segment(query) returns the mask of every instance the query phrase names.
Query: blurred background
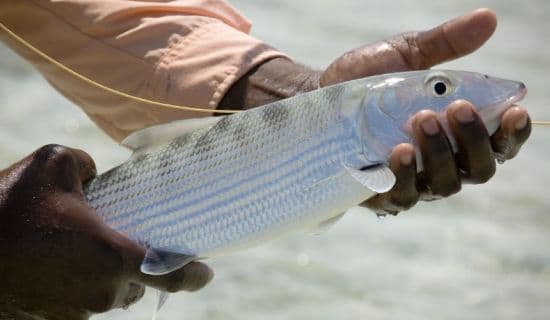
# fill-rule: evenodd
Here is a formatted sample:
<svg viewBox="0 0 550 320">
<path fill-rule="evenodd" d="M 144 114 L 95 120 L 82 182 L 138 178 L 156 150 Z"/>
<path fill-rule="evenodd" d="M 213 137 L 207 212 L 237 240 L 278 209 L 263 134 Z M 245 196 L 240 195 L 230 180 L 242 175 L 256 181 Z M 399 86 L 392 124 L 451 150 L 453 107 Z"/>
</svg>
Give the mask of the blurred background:
<svg viewBox="0 0 550 320">
<path fill-rule="evenodd" d="M 481 186 L 465 186 L 460 194 L 441 201 L 420 204 L 411 210 L 398 216 L 381 220 L 365 209 L 352 209 L 344 219 L 329 231 L 319 236 L 298 235 L 240 253 L 208 261 L 217 274 L 215 280 L 201 292 L 177 294 L 171 297 L 158 319 L 395 319 L 550 319 L 550 171 L 548 167 L 550 128 L 537 127 L 517 158 L 498 167 L 497 174 L 489 183 Z M 287 53 L 296 60 L 320 69 L 342 53 L 357 46 L 405 31 L 429 28 L 477 7 L 491 7 L 499 17 L 499 25 L 493 38 L 476 53 L 441 67 L 474 71 L 524 81 L 530 91 L 522 104 L 529 109 L 533 119 L 550 120 L 550 91 L 548 87 L 550 66 L 550 1 L 447 1 L 281 0 L 275 1 L 231 0 L 254 24 L 252 34 Z M 44 144 L 53 142 L 84 149 L 91 154 L 101 173 L 125 160 L 130 154 L 97 129 L 80 110 L 57 93 L 28 65 L 0 44 L 0 167 L 5 167 Z M 99 319 L 150 319 L 157 297 L 151 291 L 134 307 L 95 317 Z"/>
</svg>

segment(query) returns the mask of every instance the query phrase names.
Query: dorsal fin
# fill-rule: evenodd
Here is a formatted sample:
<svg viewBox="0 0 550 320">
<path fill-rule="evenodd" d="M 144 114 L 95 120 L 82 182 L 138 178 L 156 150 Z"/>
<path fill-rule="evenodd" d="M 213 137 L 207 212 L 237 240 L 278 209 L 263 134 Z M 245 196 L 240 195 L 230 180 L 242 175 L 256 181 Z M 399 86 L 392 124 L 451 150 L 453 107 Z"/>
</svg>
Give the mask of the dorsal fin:
<svg viewBox="0 0 550 320">
<path fill-rule="evenodd" d="M 222 119 L 224 117 L 204 117 L 202 118 L 198 118 L 179 120 L 163 124 L 148 127 L 132 133 L 122 141 L 122 145 L 136 152 L 143 153 L 143 150 L 149 149 L 169 142 L 178 137 L 185 135 L 202 128 L 212 126 Z"/>
</svg>

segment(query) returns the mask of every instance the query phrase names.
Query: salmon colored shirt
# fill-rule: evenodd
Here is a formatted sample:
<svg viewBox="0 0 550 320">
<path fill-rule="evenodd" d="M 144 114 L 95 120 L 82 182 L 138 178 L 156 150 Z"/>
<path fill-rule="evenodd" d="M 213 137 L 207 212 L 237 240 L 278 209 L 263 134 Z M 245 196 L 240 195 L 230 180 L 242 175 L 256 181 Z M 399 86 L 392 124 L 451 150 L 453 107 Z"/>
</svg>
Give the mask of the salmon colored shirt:
<svg viewBox="0 0 550 320">
<path fill-rule="evenodd" d="M 0 5 L 0 21 L 21 37 L 45 53 L 74 70 L 97 82 L 123 92 L 143 98 L 174 104 L 215 109 L 231 85 L 254 66 L 268 59 L 285 56 L 259 40 L 248 35 L 251 24 L 224 0 L 152 0 L 148 1 L 112 0 L 1 0 Z M 203 116 L 208 114 L 169 109 L 129 100 L 112 94 L 78 79 L 48 62 L 13 39 L 4 32 L 0 31 L 0 38 L 15 51 L 32 63 L 53 86 L 69 99 L 81 107 L 94 122 L 116 140 L 120 141 L 130 133 L 141 128 L 182 118 Z"/>
</svg>

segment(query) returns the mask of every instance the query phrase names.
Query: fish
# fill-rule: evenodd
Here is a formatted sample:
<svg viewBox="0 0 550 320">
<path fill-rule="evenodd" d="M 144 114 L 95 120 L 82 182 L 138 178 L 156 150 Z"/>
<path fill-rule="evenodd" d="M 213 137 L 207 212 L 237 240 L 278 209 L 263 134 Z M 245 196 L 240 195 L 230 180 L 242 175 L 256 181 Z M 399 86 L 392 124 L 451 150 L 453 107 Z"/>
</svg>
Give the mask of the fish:
<svg viewBox="0 0 550 320">
<path fill-rule="evenodd" d="M 132 157 L 125 163 L 95 178 L 84 187 L 86 198 L 107 224 L 148 247 L 141 271 L 150 274 L 166 274 L 192 261 L 255 245 L 290 232 L 307 228 L 326 229 L 338 221 L 346 210 L 365 198 L 391 189 L 396 180 L 386 164 L 391 147 L 403 142 L 415 144 L 408 119 L 418 110 L 431 109 L 443 115 L 447 104 L 458 99 L 468 100 L 476 106 L 490 134 L 497 130 L 501 113 L 526 95 L 526 86 L 520 82 L 495 78 L 478 73 L 446 70 L 430 70 L 381 75 L 347 82 L 320 89 L 225 118 L 190 119 L 144 129 L 129 136 L 122 144 L 134 150 Z M 75 71 L 33 46 L 0 22 L 0 29 L 27 48 L 69 75 L 99 89 L 129 100 L 164 108 L 211 113 L 208 109 L 165 103 L 134 96 L 99 83 Z M 161 292 L 156 310 L 166 301 L 167 295 Z M 533 125 L 550 126 L 550 121 L 532 121 Z M 456 143 L 452 135 L 448 135 L 452 148 L 456 153 Z M 421 154 L 416 152 L 418 170 L 421 171 Z M 223 114 L 234 114 L 237 110 L 218 110 Z M 451 133 L 442 116 L 444 130 Z"/>
<path fill-rule="evenodd" d="M 178 269 L 192 261 L 214 257 L 251 247 L 293 232 L 323 229 L 337 222 L 348 209 L 377 194 L 389 191 L 397 180 L 387 164 L 391 149 L 402 142 L 416 145 L 411 129 L 410 118 L 418 112 L 427 109 L 440 113 L 444 129 L 450 132 L 443 116 L 448 105 L 455 100 L 464 99 L 474 104 L 490 135 L 497 130 L 503 112 L 526 95 L 526 86 L 521 82 L 497 78 L 474 72 L 447 70 L 424 70 L 379 75 L 336 84 L 235 114 L 225 116 L 180 120 L 143 129 L 128 136 L 122 143 L 134 152 L 128 161 L 96 177 L 84 186 L 84 193 L 90 205 L 106 224 L 145 246 L 147 251 L 140 270 L 146 274 L 161 275 Z M 456 153 L 456 143 L 449 133 L 450 142 Z M 417 164 L 421 164 L 421 156 L 417 151 Z"/>
</svg>

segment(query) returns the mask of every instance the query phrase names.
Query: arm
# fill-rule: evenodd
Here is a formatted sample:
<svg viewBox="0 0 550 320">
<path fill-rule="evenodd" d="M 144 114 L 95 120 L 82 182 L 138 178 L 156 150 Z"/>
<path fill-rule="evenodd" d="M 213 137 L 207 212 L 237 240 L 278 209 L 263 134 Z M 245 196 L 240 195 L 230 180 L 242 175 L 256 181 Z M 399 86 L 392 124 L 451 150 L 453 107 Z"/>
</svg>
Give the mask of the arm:
<svg viewBox="0 0 550 320">
<path fill-rule="evenodd" d="M 142 297 L 146 286 L 151 286 L 165 291 L 196 290 L 204 286 L 212 277 L 212 273 L 206 265 L 194 262 L 170 274 L 155 277 L 142 274 L 139 268 L 146 249 L 103 224 L 86 202 L 81 185 L 95 175 L 95 166 L 90 157 L 82 151 L 49 144 L 41 148 L 23 160 L 0 172 L 0 256 L 3 260 L 0 264 L 0 319 L 87 319 L 90 315 L 130 305 Z"/>
<path fill-rule="evenodd" d="M 447 117 L 452 132 L 459 144 L 458 156 L 453 155 L 437 115 L 427 111 L 420 112 L 412 119 L 414 134 L 422 154 L 424 171 L 417 175 L 414 148 L 407 144 L 397 145 L 390 157 L 390 166 L 398 178 L 395 186 L 390 192 L 378 195 L 363 203 L 381 214 L 394 214 L 412 207 L 419 199 L 430 200 L 448 196 L 459 191 L 462 183 L 484 183 L 492 177 L 496 169 L 495 157 L 504 160 L 513 158 L 529 136 L 532 127 L 525 108 L 512 107 L 503 114 L 499 130 L 490 138 L 473 105 L 463 101 L 457 101 L 448 108 Z M 426 31 L 405 33 L 349 51 L 334 61 L 326 70 L 315 71 L 286 59 L 274 59 L 267 61 L 251 70 L 234 84 L 221 102 L 219 108 L 240 105 L 249 108 L 324 86 L 361 77 L 392 72 L 423 69 L 469 54 L 481 46 L 492 34 L 496 26 L 496 17 L 490 10 L 480 9 Z"/>
<path fill-rule="evenodd" d="M 253 67 L 267 60 L 284 55 L 262 42 L 246 34 L 250 28 L 249 22 L 224 1 L 200 0 L 152 1 L 88 0 L 5 0 L 0 2 L 0 21 L 28 42 L 51 57 L 72 69 L 101 84 L 135 96 L 167 103 L 210 109 L 215 109 L 231 85 Z M 82 108 L 94 122 L 116 140 L 120 141 L 132 132 L 141 128 L 182 118 L 205 116 L 209 114 L 163 108 L 122 98 L 77 79 L 43 59 L 4 33 L 0 31 L 0 39 L 33 64 L 55 88 Z"/>
<path fill-rule="evenodd" d="M 426 68 L 470 53 L 479 47 L 490 37 L 496 26 L 496 17 L 489 10 L 478 10 L 427 31 L 400 35 L 350 51 L 337 59 L 325 71 L 315 71 L 291 61 L 282 54 L 240 31 L 247 31 L 249 26 L 244 19 L 233 21 L 222 17 L 227 8 L 218 10 L 218 17 L 210 13 L 207 25 L 216 25 L 214 29 L 206 28 L 192 21 L 203 21 L 206 10 L 190 11 L 184 6 L 187 1 L 156 2 L 154 6 L 146 1 L 135 2 L 101 1 L 58 1 L 48 12 L 66 5 L 76 8 L 72 13 L 82 21 L 93 21 L 94 28 L 83 28 L 94 42 L 68 41 L 79 49 L 86 48 L 86 54 L 95 55 L 96 59 L 84 59 L 81 50 L 62 50 L 48 53 L 91 78 L 126 92 L 160 101 L 221 109 L 236 105 L 248 108 L 342 81 L 381 73 Z M 501 129 L 490 138 L 474 111 L 469 122 L 467 112 L 472 106 L 459 101 L 457 111 L 466 111 L 466 122 L 457 122 L 451 111 L 449 115 L 456 139 L 462 141 L 461 159 L 455 159 L 446 142 L 446 137 L 440 130 L 432 136 L 422 128 L 440 129 L 440 125 L 433 114 L 422 113 L 418 115 L 420 125 L 415 126 L 415 134 L 425 161 L 423 173 L 417 175 L 413 149 L 411 145 L 400 145 L 393 150 L 390 163 L 398 178 L 393 190 L 370 200 L 366 205 L 380 212 L 395 213 L 413 206 L 419 198 L 431 199 L 459 192 L 462 182 L 480 183 L 489 179 L 495 171 L 493 152 L 503 159 L 509 159 L 516 154 L 529 135 L 531 126 L 527 113 L 523 108 L 513 108 L 504 114 Z M 158 108 L 124 100 L 78 82 L 48 65 L 41 66 L 39 60 L 36 64 L 50 82 L 84 109 L 95 122 L 117 140 L 142 127 L 185 117 L 204 115 Z M 39 42 L 72 30 L 62 23 L 58 34 L 47 24 L 41 27 L 42 32 L 35 34 L 31 26 L 17 27 L 17 15 L 7 9 L 36 2 L 28 0 L 2 2 L 11 4 L 9 8 L 0 8 L 0 19 L 12 18 L 16 31 Z M 175 17 L 167 26 L 177 26 L 176 30 L 167 27 L 162 21 L 165 16 Z M 97 38 L 109 42 L 105 53 Z M 179 45 L 171 45 L 172 34 L 179 39 Z M 25 53 L 17 44 L 11 44 L 15 49 Z M 48 43 L 38 43 L 40 47 L 48 48 Z M 168 62 L 161 58 L 167 56 L 172 57 Z M 40 1 L 51 6 L 53 1 Z M 36 6 L 25 10 L 35 12 Z M 41 22 L 38 15 L 33 21 Z M 54 16 L 50 21 L 58 22 Z M 157 5 L 163 8 L 158 12 Z"/>
</svg>

